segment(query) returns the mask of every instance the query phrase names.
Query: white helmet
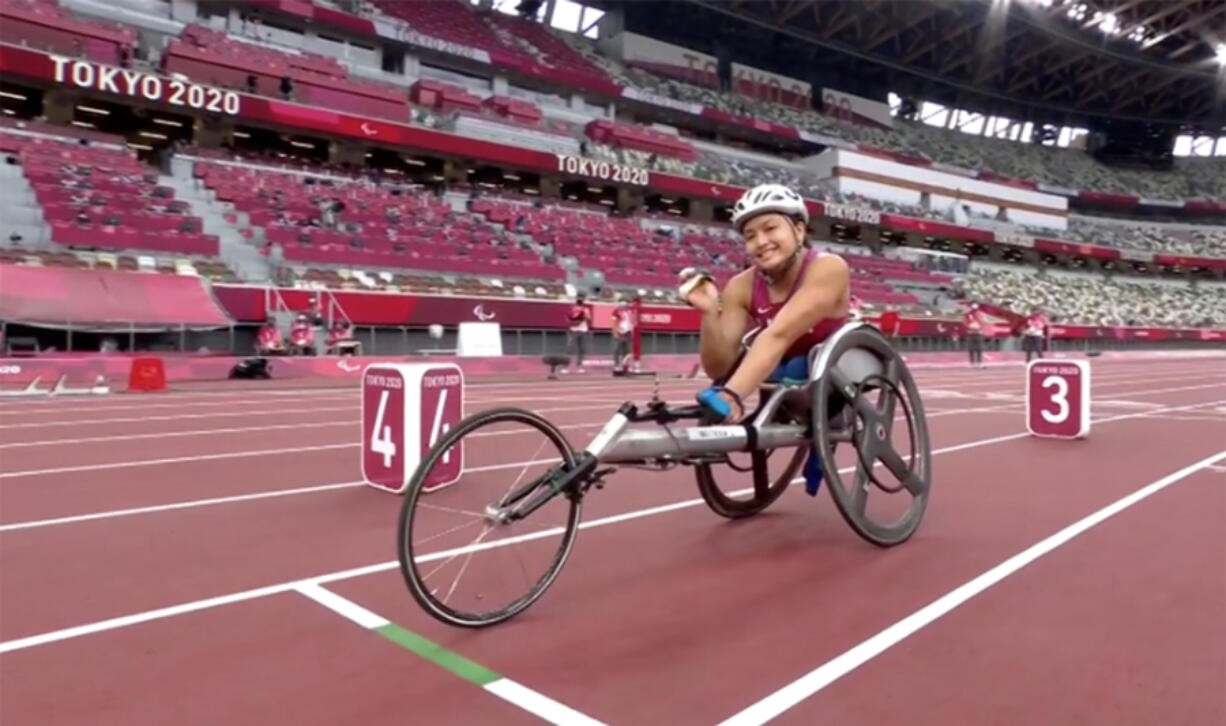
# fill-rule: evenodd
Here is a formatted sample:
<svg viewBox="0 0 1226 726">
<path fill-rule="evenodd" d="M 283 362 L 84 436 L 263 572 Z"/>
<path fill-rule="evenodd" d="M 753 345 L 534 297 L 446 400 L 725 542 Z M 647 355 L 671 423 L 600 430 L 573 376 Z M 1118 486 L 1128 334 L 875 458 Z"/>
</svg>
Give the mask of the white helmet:
<svg viewBox="0 0 1226 726">
<path fill-rule="evenodd" d="M 732 223 L 739 231 L 744 222 L 754 216 L 767 212 L 776 212 L 795 217 L 800 217 L 807 224 L 809 220 L 808 208 L 802 197 L 790 188 L 779 184 L 764 184 L 752 188 L 745 192 L 732 208 Z"/>
</svg>

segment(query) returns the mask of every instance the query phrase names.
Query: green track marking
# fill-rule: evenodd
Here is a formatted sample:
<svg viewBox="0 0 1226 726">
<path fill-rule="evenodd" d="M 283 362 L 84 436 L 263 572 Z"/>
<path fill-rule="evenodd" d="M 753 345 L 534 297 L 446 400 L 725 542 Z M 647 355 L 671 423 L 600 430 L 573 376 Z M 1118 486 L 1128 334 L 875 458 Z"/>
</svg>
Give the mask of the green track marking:
<svg viewBox="0 0 1226 726">
<path fill-rule="evenodd" d="M 362 627 L 373 632 L 493 695 L 556 726 L 606 726 L 603 723 L 482 666 L 387 619 L 321 586 L 318 582 L 305 581 L 297 584 L 294 589 L 301 594 Z"/>
<path fill-rule="evenodd" d="M 390 623 L 373 630 L 384 637 L 429 661 L 480 687 L 499 680 L 502 676 L 470 660 L 394 623 Z"/>
</svg>

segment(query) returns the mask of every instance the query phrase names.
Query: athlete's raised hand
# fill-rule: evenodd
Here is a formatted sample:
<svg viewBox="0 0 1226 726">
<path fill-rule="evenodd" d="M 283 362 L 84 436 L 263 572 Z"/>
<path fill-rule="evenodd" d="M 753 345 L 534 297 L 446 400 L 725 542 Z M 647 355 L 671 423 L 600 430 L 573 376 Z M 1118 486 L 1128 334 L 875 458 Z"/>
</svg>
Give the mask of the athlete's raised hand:
<svg viewBox="0 0 1226 726">
<path fill-rule="evenodd" d="M 682 300 L 691 306 L 704 312 L 713 309 L 718 305 L 719 293 L 712 277 L 706 271 L 695 268 L 685 268 L 679 275 L 681 282 L 678 293 Z"/>
</svg>

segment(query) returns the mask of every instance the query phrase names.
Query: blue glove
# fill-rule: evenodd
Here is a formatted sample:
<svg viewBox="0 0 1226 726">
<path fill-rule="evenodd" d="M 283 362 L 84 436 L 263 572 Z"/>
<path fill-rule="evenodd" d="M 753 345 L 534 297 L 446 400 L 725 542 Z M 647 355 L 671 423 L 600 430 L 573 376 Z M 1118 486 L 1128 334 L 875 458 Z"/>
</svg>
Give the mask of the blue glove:
<svg viewBox="0 0 1226 726">
<path fill-rule="evenodd" d="M 725 393 L 734 398 L 740 407 L 740 401 L 738 396 L 724 387 L 713 386 L 699 392 L 696 397 L 697 401 L 724 421 L 728 420 L 734 413 L 733 406 L 720 394 Z"/>
</svg>

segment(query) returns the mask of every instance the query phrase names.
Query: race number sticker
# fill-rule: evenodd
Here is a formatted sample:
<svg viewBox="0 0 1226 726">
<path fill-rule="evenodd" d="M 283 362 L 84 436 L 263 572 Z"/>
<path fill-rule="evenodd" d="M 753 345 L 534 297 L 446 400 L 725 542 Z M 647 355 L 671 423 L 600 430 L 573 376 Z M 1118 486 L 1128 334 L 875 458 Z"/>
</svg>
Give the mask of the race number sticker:
<svg viewBox="0 0 1226 726">
<path fill-rule="evenodd" d="M 694 441 L 715 440 L 721 440 L 733 438 L 744 435 L 745 431 L 744 426 L 700 426 L 687 429 L 686 434 L 689 439 Z"/>
<path fill-rule="evenodd" d="M 1028 432 L 1036 436 L 1055 438 L 1080 438 L 1088 435 L 1091 426 L 1090 411 L 1090 369 L 1088 361 L 1074 360 L 1059 361 L 1038 360 L 1028 363 L 1026 377 L 1026 411 Z"/>
</svg>

